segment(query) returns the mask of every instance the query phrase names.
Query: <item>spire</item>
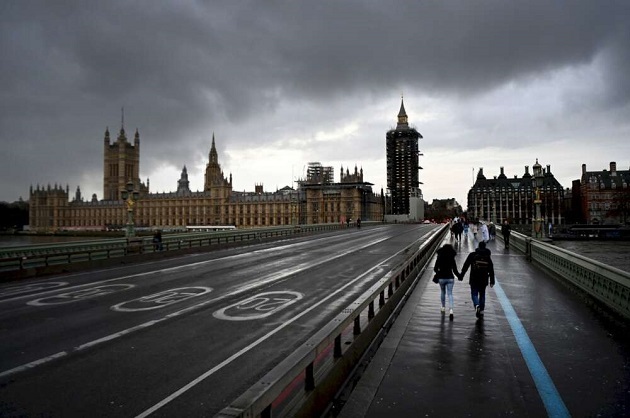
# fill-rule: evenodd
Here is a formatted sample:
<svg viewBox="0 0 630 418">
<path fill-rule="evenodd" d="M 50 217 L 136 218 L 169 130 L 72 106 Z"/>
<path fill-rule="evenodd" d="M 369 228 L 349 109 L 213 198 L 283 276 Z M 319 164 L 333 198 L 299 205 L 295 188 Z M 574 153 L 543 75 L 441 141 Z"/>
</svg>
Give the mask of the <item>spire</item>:
<svg viewBox="0 0 630 418">
<path fill-rule="evenodd" d="M 125 108 L 121 107 L 121 126 L 118 138 L 117 140 L 119 141 L 126 142 L 126 137 L 124 127 L 124 109 Z"/>
<path fill-rule="evenodd" d="M 212 163 L 218 163 L 218 154 L 216 150 L 215 141 L 215 136 L 213 132 L 211 149 L 209 155 L 209 162 Z"/>
<path fill-rule="evenodd" d="M 398 124 L 397 128 L 403 127 L 408 125 L 408 119 L 404 105 L 404 100 L 401 96 L 401 105 L 400 110 L 398 116 Z"/>
</svg>

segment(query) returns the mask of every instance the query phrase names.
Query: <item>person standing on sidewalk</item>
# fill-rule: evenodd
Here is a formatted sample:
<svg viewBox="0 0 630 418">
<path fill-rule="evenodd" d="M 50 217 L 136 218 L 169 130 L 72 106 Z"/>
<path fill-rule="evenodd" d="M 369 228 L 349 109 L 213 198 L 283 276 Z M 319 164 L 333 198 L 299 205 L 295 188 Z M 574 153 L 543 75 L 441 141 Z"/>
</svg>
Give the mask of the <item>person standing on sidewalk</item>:
<svg viewBox="0 0 630 418">
<path fill-rule="evenodd" d="M 475 251 L 469 254 L 463 266 L 460 279 L 461 281 L 470 267 L 471 270 L 469 280 L 472 301 L 475 308 L 476 318 L 483 319 L 485 306 L 485 293 L 489 278 L 490 287 L 493 287 L 495 283 L 495 278 L 492 260 L 491 259 L 491 251 L 486 247 L 486 243 L 481 241 Z"/>
<path fill-rule="evenodd" d="M 455 277 L 462 281 L 455 259 L 457 253 L 451 244 L 444 244 L 437 252 L 437 259 L 434 267 L 435 277 L 438 281 L 441 291 L 441 311 L 444 315 L 446 306 L 446 297 L 448 294 L 449 304 L 449 319 L 453 320 L 454 316 L 453 307 L 454 307 L 453 290 Z"/>
<path fill-rule="evenodd" d="M 485 242 L 489 242 L 490 238 L 488 226 L 484 223 L 482 222 L 480 227 L 481 237 L 481 241 Z"/>
<path fill-rule="evenodd" d="M 501 228 L 501 232 L 503 236 L 505 245 L 505 248 L 508 249 L 509 247 L 509 242 L 511 231 L 511 227 L 507 219 L 506 219 L 502 225 Z"/>
</svg>

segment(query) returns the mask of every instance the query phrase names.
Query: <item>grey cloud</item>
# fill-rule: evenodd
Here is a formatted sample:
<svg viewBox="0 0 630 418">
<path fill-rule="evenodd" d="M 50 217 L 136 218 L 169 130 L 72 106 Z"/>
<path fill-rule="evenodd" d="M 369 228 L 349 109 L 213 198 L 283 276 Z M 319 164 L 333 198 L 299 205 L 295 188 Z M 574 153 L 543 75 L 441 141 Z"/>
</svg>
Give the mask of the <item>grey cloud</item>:
<svg viewBox="0 0 630 418">
<path fill-rule="evenodd" d="M 177 167 L 192 160 L 192 154 L 206 154 L 213 130 L 227 141 L 242 143 L 269 138 L 254 127 L 281 124 L 313 132 L 340 115 L 328 114 L 328 121 L 302 112 L 301 102 L 333 110 L 332 102 L 359 106 L 399 94 L 401 89 L 439 97 L 461 97 L 470 104 L 477 97 L 508 83 L 535 78 L 541 73 L 588 64 L 599 57 L 603 67 L 603 90 L 592 93 L 594 112 L 618 112 L 622 120 L 630 102 L 630 31 L 630 4 L 626 1 L 579 2 L 535 0 L 525 2 L 413 1 L 322 1 L 312 2 L 278 1 L 221 2 L 207 1 L 113 1 L 90 3 L 79 1 L 6 1 L 0 4 L 0 48 L 3 58 L 0 68 L 0 138 L 5 149 L 0 166 L 1 187 L 0 199 L 12 200 L 27 193 L 27 185 L 58 176 L 62 182 L 102 165 L 100 142 L 105 126 L 117 133 L 120 107 L 125 106 L 128 132 L 139 127 L 143 146 L 143 169 L 152 169 L 157 160 L 170 158 Z M 581 96 L 566 101 L 574 107 L 589 97 Z M 191 151 L 191 147 L 206 143 L 204 149 Z M 72 164 L 50 164 L 71 159 Z M 288 113 L 278 116 L 279 108 Z"/>
</svg>

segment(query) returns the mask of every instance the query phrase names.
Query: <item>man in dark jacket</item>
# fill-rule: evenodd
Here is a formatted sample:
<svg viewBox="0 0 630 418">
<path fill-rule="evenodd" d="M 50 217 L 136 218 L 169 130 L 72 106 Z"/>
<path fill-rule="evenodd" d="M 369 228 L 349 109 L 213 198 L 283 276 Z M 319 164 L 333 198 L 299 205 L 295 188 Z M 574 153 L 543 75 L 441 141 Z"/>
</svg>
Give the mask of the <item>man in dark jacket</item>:
<svg viewBox="0 0 630 418">
<path fill-rule="evenodd" d="M 463 266 L 460 278 L 461 281 L 470 267 L 471 269 L 469 280 L 472 300 L 475 308 L 477 318 L 483 319 L 485 304 L 485 292 L 490 278 L 490 287 L 493 287 L 495 283 L 495 278 L 492 260 L 491 259 L 491 251 L 486 248 L 485 242 L 481 241 L 477 249 L 473 252 L 469 254 Z"/>
<path fill-rule="evenodd" d="M 509 243 L 511 231 L 511 227 L 507 220 L 507 218 L 504 222 L 501 227 L 501 231 L 504 239 L 505 247 L 506 249 L 509 248 Z"/>
</svg>

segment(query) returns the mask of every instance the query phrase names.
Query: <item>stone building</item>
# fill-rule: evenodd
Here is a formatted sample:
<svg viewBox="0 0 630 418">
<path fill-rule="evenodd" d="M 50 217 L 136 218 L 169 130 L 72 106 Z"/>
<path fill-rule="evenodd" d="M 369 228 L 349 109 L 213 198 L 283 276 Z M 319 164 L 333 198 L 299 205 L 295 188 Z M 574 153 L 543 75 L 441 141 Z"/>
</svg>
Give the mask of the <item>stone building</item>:
<svg viewBox="0 0 630 418">
<path fill-rule="evenodd" d="M 552 174 L 550 164 L 544 170 L 537 160 L 533 167 L 533 175 L 529 173 L 529 166 L 525 166 L 525 172 L 520 178 L 516 176 L 509 178 L 505 175 L 503 166 L 500 170 L 500 175 L 488 180 L 483 173 L 483 168 L 479 169 L 475 183 L 468 193 L 468 218 L 491 221 L 497 224 L 507 219 L 512 224 L 531 224 L 535 214 L 534 200 L 538 191 L 541 202 L 541 216 L 544 221 L 556 224 L 561 223 L 563 219 L 564 201 L 564 189 Z"/>
<path fill-rule="evenodd" d="M 317 169 L 320 163 L 311 163 L 307 172 L 307 177 L 304 181 L 300 181 L 298 190 L 300 198 L 298 199 L 306 204 L 299 207 L 302 223 L 329 223 L 339 222 L 343 223 L 347 220 L 383 220 L 383 207 L 382 196 L 375 195 L 372 191 L 372 183 L 363 181 L 363 169 L 357 170 L 356 165 L 352 174 L 347 167 L 345 173 L 341 166 L 339 183 L 332 183 L 332 167 L 326 167 L 322 170 Z M 320 173 L 330 173 L 321 177 Z"/>
<path fill-rule="evenodd" d="M 174 193 L 150 193 L 148 178 L 146 184 L 141 182 L 139 176 L 139 134 L 136 130 L 133 144 L 128 142 L 122 127 L 117 141 L 111 145 L 108 129 L 105 133 L 103 201 L 93 195 L 91 201 L 85 201 L 78 187 L 73 199 L 69 201 L 69 187 L 56 186 L 30 188 L 30 228 L 36 231 L 47 231 L 81 229 L 101 230 L 108 229 L 122 229 L 126 225 L 128 213 L 121 195 L 128 182 L 132 182 L 134 191 L 138 191 L 138 199 L 133 206 L 133 215 L 136 228 L 157 229 L 183 229 L 188 226 L 231 225 L 248 228 L 277 225 L 306 224 L 332 222 L 344 222 L 347 217 L 382 221 L 383 213 L 382 197 L 372 193 L 371 184 L 363 181 L 363 172 L 356 170 L 352 175 L 347 169 L 337 184 L 332 181 L 332 170 L 316 170 L 304 180 L 298 182 L 299 186 L 297 190 L 288 187 L 272 192 L 264 192 L 262 184 L 256 184 L 254 192 L 237 192 L 232 190 L 232 175 L 226 177 L 221 169 L 213 135 L 208 162 L 206 167 L 203 191 L 190 191 L 187 169 L 184 165 Z"/>
<path fill-rule="evenodd" d="M 587 171 L 586 164 L 582 164 L 582 174 L 579 182 L 579 200 L 581 204 L 582 220 L 589 224 L 625 224 L 630 221 L 630 170 L 617 170 L 616 162 L 610 162 L 609 170 Z M 574 187 L 574 193 L 578 192 Z"/>
</svg>

